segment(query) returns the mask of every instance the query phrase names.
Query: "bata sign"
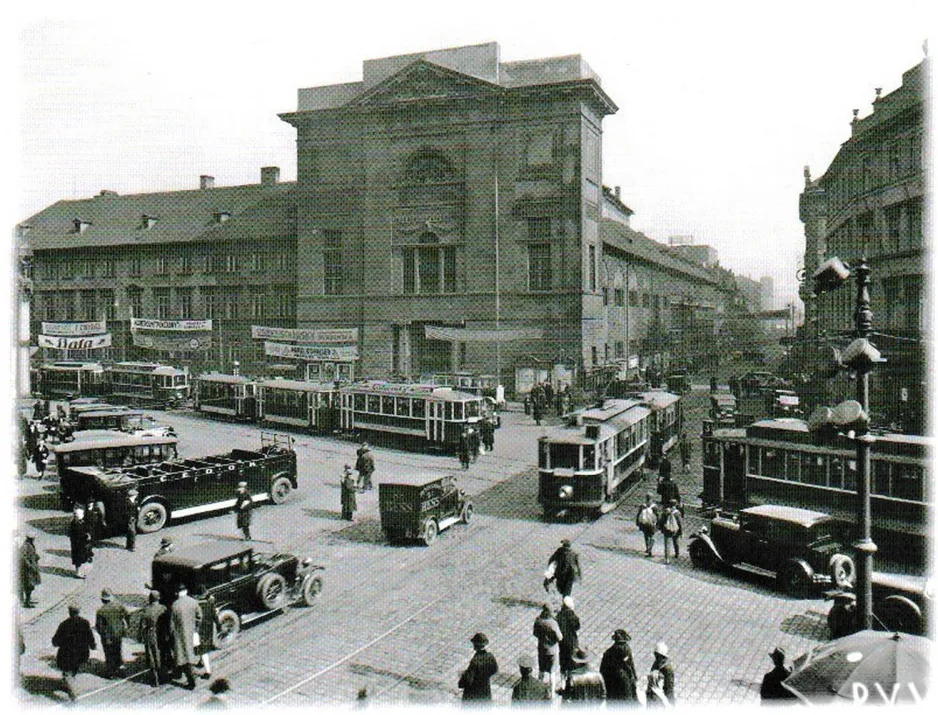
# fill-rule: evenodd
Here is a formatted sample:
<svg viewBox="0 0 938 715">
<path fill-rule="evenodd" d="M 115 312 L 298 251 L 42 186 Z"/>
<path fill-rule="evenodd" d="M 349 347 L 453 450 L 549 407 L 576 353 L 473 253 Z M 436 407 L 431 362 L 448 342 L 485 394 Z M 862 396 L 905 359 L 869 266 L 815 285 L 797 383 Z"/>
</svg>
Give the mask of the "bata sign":
<svg viewBox="0 0 938 715">
<path fill-rule="evenodd" d="M 257 326 L 252 326 L 252 338 L 257 339 L 285 341 L 292 341 L 309 344 L 327 344 L 358 343 L 358 328 L 340 329 L 298 329 Z"/>
<path fill-rule="evenodd" d="M 293 345 L 271 342 L 264 342 L 265 354 L 271 356 L 313 360 L 322 360 L 345 361 L 358 359 L 358 353 L 357 346 L 327 346 L 305 345 Z"/>
<path fill-rule="evenodd" d="M 102 335 L 96 335 L 84 337 L 74 337 L 38 335 L 38 343 L 39 347 L 66 350 L 83 350 L 110 347 L 112 344 L 112 337 L 110 333 L 106 333 Z"/>
<path fill-rule="evenodd" d="M 212 331 L 212 320 L 168 320 L 137 318 L 131 318 L 131 331 L 146 330 L 173 331 Z"/>
<path fill-rule="evenodd" d="M 106 333 L 106 326 L 105 321 L 90 321 L 88 322 L 42 322 L 42 333 L 47 336 L 67 336 L 65 337 L 96 335 Z"/>
</svg>

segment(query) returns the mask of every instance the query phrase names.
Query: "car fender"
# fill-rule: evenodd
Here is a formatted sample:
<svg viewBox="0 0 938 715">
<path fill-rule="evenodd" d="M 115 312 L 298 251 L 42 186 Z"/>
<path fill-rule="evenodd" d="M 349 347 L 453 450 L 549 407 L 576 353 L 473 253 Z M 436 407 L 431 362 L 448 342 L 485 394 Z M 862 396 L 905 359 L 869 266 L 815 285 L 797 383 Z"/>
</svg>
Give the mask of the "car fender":
<svg viewBox="0 0 938 715">
<path fill-rule="evenodd" d="M 281 477 L 285 477 L 290 480 L 292 486 L 295 490 L 298 485 L 297 478 L 296 474 L 291 474 L 290 470 L 281 470 L 271 475 L 269 481 L 269 485 L 272 485 L 277 479 Z"/>
<path fill-rule="evenodd" d="M 717 560 L 724 563 L 724 560 L 712 540 L 709 534 L 698 532 L 690 537 L 690 542 L 700 541 L 707 545 L 707 546 Z"/>
</svg>

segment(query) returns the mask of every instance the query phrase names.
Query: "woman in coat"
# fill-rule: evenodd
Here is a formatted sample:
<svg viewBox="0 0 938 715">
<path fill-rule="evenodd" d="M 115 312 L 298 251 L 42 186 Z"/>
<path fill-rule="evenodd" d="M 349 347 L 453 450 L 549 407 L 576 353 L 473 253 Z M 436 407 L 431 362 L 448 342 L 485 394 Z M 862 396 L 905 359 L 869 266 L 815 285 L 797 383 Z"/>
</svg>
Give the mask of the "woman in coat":
<svg viewBox="0 0 938 715">
<path fill-rule="evenodd" d="M 82 568 L 84 564 L 92 561 L 93 555 L 90 535 L 84 517 L 84 510 L 76 508 L 69 526 L 69 534 L 72 564 L 75 568 L 77 578 L 85 578 Z"/>
</svg>

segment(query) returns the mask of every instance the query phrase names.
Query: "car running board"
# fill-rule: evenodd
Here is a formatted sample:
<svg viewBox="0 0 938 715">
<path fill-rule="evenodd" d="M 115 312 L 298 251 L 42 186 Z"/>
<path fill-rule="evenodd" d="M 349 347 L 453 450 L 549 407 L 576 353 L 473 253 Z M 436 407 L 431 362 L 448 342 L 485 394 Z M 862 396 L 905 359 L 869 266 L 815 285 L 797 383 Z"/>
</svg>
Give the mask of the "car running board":
<svg viewBox="0 0 938 715">
<path fill-rule="evenodd" d="M 439 530 L 440 532 L 459 522 L 461 517 L 457 516 L 452 516 L 440 520 L 438 524 Z"/>
<path fill-rule="evenodd" d="M 775 578 L 777 574 L 773 571 L 749 564 L 745 563 L 737 563 L 732 565 L 738 569 L 758 575 L 770 578 Z"/>
</svg>

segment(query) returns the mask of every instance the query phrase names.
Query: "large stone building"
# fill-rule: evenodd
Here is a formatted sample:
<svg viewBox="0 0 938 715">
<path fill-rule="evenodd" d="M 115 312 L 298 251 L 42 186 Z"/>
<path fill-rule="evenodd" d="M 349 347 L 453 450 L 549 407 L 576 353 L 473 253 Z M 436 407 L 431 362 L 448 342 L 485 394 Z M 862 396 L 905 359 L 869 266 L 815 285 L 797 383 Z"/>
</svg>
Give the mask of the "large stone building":
<svg viewBox="0 0 938 715">
<path fill-rule="evenodd" d="M 107 320 L 113 345 L 85 355 L 108 359 L 151 358 L 229 371 L 236 360 L 245 372 L 263 372 L 270 363 L 289 361 L 290 349 L 271 350 L 251 326 L 329 331 L 347 337 L 342 349 L 314 345 L 305 352 L 313 378 L 410 376 L 462 370 L 499 375 L 509 388 L 572 370 L 585 374 L 611 366 L 694 362 L 718 329 L 727 298 L 726 285 L 705 268 L 682 259 L 627 226 L 631 210 L 602 183 L 602 122 L 618 108 L 601 87 L 600 79 L 579 56 L 501 63 L 496 43 L 364 61 L 362 81 L 299 90 L 297 110 L 280 116 L 297 129 L 297 182 L 280 183 L 276 167 L 263 168 L 259 185 L 218 187 L 206 176 L 197 190 L 125 196 L 108 191 L 87 200 L 59 202 L 20 224 L 34 257 L 33 336 L 40 335 L 42 321 Z M 131 331 L 130 319 L 213 319 L 211 338 L 188 351 L 185 344 L 140 339 Z"/>
<path fill-rule="evenodd" d="M 892 423 L 914 431 L 921 431 L 928 396 L 923 340 L 927 339 L 928 309 L 924 279 L 926 241 L 923 218 L 929 189 L 927 185 L 926 100 L 930 62 L 926 60 L 904 73 L 901 86 L 884 96 L 877 88 L 872 113 L 861 118 L 855 109 L 850 136 L 842 145 L 824 175 L 814 180 L 805 169 L 805 188 L 800 198 L 800 216 L 805 226 L 805 280 L 800 294 L 805 303 L 806 320 L 802 343 L 843 348 L 853 328 L 856 290 L 853 282 L 839 290 L 814 298 L 812 276 L 822 262 L 835 255 L 850 264 L 865 256 L 871 266 L 874 342 L 887 360 L 872 373 L 871 410 L 881 423 Z M 817 403 L 836 402 L 851 395 L 852 386 L 847 375 L 818 382 L 815 374 Z M 821 356 L 832 354 L 824 347 Z"/>
</svg>

